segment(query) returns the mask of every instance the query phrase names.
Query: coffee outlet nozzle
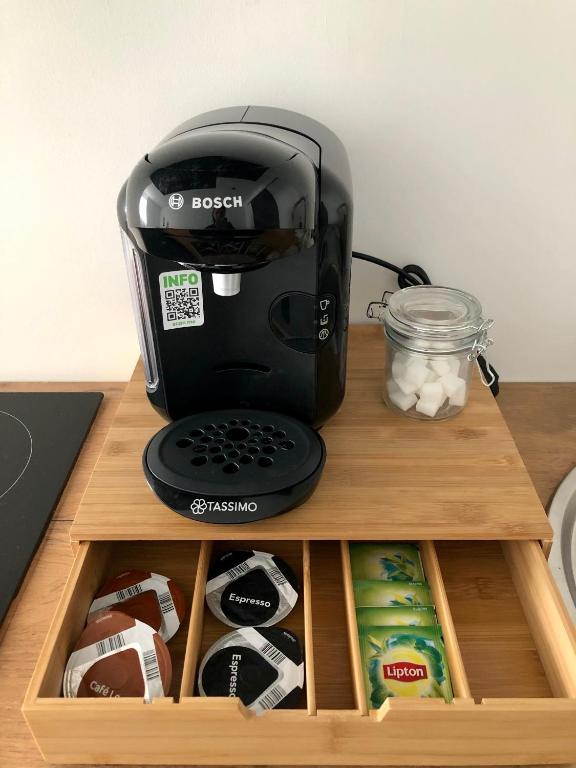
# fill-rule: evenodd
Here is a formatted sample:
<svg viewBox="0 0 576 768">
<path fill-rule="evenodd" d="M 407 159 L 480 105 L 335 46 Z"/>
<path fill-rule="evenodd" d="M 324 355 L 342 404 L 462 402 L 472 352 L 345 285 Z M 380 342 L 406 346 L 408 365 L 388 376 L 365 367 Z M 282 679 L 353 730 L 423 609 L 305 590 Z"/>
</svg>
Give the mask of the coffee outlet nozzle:
<svg viewBox="0 0 576 768">
<path fill-rule="evenodd" d="M 223 273 L 213 272 L 212 275 L 213 290 L 216 295 L 225 297 L 234 296 L 240 292 L 241 282 L 241 273 Z"/>
<path fill-rule="evenodd" d="M 118 215 L 145 373 L 147 396 L 154 407 L 170 421 L 223 409 L 249 409 L 286 415 L 316 430 L 336 412 L 344 397 L 351 257 L 352 197 L 348 159 L 342 143 L 327 127 L 303 115 L 276 108 L 239 106 L 204 113 L 180 125 L 137 163 L 119 194 Z M 221 474 L 226 494 L 234 494 L 235 485 L 250 461 L 263 470 L 254 475 L 261 485 L 276 460 L 264 434 L 264 442 L 252 445 L 261 451 L 263 462 L 241 446 L 225 447 L 216 441 L 203 462 L 202 442 L 194 446 L 188 462 L 197 478 L 210 474 L 210 498 L 217 498 Z M 262 516 L 274 515 L 259 501 Z M 172 508 L 168 491 L 163 500 Z M 283 509 L 279 490 L 278 511 Z"/>
</svg>

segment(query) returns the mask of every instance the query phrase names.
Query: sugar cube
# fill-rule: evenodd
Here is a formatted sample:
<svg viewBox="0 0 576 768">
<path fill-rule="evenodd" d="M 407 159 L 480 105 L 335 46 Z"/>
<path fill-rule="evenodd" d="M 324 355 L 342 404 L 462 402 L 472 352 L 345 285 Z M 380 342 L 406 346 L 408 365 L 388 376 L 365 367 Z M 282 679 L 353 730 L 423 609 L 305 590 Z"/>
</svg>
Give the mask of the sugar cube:
<svg viewBox="0 0 576 768">
<path fill-rule="evenodd" d="M 434 401 L 438 400 L 441 404 L 445 398 L 445 393 L 442 384 L 439 382 L 428 382 L 430 383 L 425 383 L 420 387 L 419 392 L 421 399 Z"/>
<path fill-rule="evenodd" d="M 392 374 L 393 378 L 397 380 L 403 378 L 406 368 L 405 364 L 396 356 L 392 362 Z"/>
<path fill-rule="evenodd" d="M 441 359 L 434 359 L 430 361 L 430 365 L 433 371 L 440 377 L 445 375 L 451 371 L 451 367 L 448 361 Z"/>
<path fill-rule="evenodd" d="M 427 375 L 426 382 L 433 382 L 437 381 L 438 377 L 438 376 L 434 371 L 429 369 Z"/>
<path fill-rule="evenodd" d="M 467 394 L 465 381 L 460 379 L 461 383 L 458 387 L 449 398 L 449 404 L 453 406 L 463 407 L 466 402 L 466 396 Z"/>
<path fill-rule="evenodd" d="M 455 375 L 455 374 L 451 372 L 446 374 L 439 379 L 439 381 L 442 385 L 446 394 L 450 397 L 458 390 L 461 386 L 466 384 L 465 380 Z"/>
<path fill-rule="evenodd" d="M 450 367 L 450 370 L 453 374 L 458 375 L 460 370 L 460 362 L 458 358 L 456 357 L 448 357 L 447 361 Z"/>
<path fill-rule="evenodd" d="M 389 389 L 389 395 L 390 401 L 403 411 L 407 411 L 417 403 L 417 398 L 415 394 L 405 394 L 402 392 L 394 389 L 391 393 Z"/>
<path fill-rule="evenodd" d="M 436 400 L 429 400 L 421 398 L 416 404 L 416 411 L 424 414 L 432 418 L 436 415 L 440 407 L 440 402 Z"/>
<path fill-rule="evenodd" d="M 395 380 L 398 387 L 405 395 L 410 395 L 415 393 L 418 388 L 418 385 L 410 382 L 404 379 Z"/>
<path fill-rule="evenodd" d="M 406 365 L 406 368 L 403 379 L 410 384 L 414 384 L 416 390 L 425 382 L 429 372 L 425 362 L 419 359 L 415 359 Z"/>
<path fill-rule="evenodd" d="M 396 351 L 395 353 L 394 351 L 394 360 L 396 360 L 405 366 L 407 365 L 411 358 L 408 354 L 401 352 Z"/>
</svg>

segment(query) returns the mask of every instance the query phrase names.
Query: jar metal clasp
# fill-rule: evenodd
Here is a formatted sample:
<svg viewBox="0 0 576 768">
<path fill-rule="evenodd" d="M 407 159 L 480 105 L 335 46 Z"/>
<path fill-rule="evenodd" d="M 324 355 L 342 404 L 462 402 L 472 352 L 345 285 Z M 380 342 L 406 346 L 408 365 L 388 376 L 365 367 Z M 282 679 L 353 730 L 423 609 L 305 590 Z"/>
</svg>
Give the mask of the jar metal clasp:
<svg viewBox="0 0 576 768">
<path fill-rule="evenodd" d="M 388 297 L 394 294 L 392 291 L 384 291 L 381 301 L 374 301 L 369 303 L 366 312 L 366 316 L 371 319 L 376 319 L 382 322 L 384 319 L 384 312 L 388 304 Z"/>
<path fill-rule="evenodd" d="M 470 361 L 475 361 L 477 365 L 483 385 L 490 388 L 496 379 L 492 367 L 486 358 L 486 364 L 487 370 L 490 375 L 490 380 L 487 380 L 479 363 L 478 359 L 481 355 L 485 355 L 486 350 L 494 343 L 494 339 L 488 337 L 487 332 L 494 324 L 494 319 L 486 319 L 477 330 L 478 332 L 473 344 L 470 352 L 466 358 Z"/>
</svg>

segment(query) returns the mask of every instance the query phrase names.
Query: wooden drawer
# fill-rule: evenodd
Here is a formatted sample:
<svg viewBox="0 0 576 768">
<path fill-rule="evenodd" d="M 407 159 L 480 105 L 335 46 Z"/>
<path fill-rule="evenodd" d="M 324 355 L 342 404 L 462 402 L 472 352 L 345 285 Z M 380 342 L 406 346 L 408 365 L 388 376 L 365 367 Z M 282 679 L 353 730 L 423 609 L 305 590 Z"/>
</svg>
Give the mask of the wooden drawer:
<svg viewBox="0 0 576 768">
<path fill-rule="evenodd" d="M 507 542 L 473 541 L 421 542 L 421 551 L 444 634 L 455 697 L 453 703 L 430 699 L 388 699 L 378 711 L 367 711 L 361 672 L 347 543 L 330 541 L 259 541 L 256 546 L 283 556 L 299 574 L 303 586 L 300 601 L 282 625 L 295 631 L 306 646 L 306 691 L 297 710 L 275 710 L 256 718 L 236 699 L 198 697 L 195 681 L 198 662 L 207 647 L 227 630 L 204 606 L 204 585 L 212 548 L 226 547 L 225 543 L 175 541 L 80 543 L 76 560 L 27 693 L 22 709 L 45 760 L 55 763 L 122 763 L 222 765 L 501 765 L 571 763 L 576 761 L 576 667 L 574 630 L 551 577 L 540 546 L 534 541 Z M 175 669 L 172 696 L 146 704 L 140 699 L 61 699 L 62 676 L 67 657 L 82 629 L 91 599 L 103 579 L 128 567 L 160 572 L 172 576 L 182 585 L 189 602 L 188 618 L 169 644 Z"/>
</svg>

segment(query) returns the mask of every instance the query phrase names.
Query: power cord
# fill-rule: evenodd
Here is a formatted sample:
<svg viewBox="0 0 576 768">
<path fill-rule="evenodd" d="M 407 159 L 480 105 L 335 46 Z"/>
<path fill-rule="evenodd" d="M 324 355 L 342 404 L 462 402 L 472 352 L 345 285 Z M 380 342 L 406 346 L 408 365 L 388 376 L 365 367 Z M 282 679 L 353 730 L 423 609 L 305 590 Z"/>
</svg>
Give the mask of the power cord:
<svg viewBox="0 0 576 768">
<path fill-rule="evenodd" d="M 371 263 L 394 272 L 397 276 L 398 285 L 402 289 L 410 286 L 427 285 L 431 285 L 432 283 L 428 275 L 424 269 L 418 265 L 410 264 L 403 267 L 399 267 L 392 263 L 358 251 L 352 251 L 352 257 L 364 261 Z M 490 390 L 495 398 L 499 393 L 499 375 L 495 369 L 487 361 L 484 356 L 480 355 L 477 359 L 485 381 L 491 381 Z"/>
<path fill-rule="evenodd" d="M 401 268 L 389 262 L 358 251 L 352 251 L 352 256 L 357 259 L 372 263 L 396 273 L 398 277 L 398 283 L 400 288 L 417 285 L 431 285 L 431 281 L 424 269 L 417 265 L 408 265 Z"/>
</svg>

